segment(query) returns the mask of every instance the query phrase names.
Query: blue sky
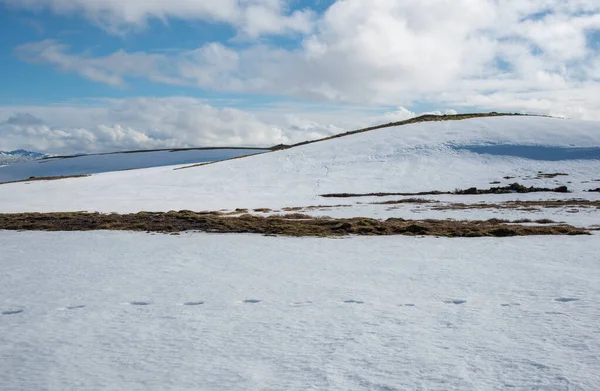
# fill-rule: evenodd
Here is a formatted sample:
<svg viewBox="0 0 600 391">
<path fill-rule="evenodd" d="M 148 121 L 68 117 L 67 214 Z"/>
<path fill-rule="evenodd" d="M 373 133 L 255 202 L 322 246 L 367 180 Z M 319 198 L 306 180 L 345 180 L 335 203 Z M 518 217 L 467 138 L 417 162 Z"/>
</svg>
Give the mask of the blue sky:
<svg viewBox="0 0 600 391">
<path fill-rule="evenodd" d="M 360 0 L 196 0 L 157 0 L 152 2 L 99 0 L 0 0 L 0 149 L 25 148 L 64 153 L 167 146 L 195 146 L 220 144 L 259 145 L 296 141 L 405 118 L 425 112 L 506 111 L 538 113 L 600 121 L 600 6 L 585 0 L 511 1 L 469 0 L 421 2 L 390 0 L 367 2 Z M 19 125 L 25 113 L 40 120 Z"/>
</svg>

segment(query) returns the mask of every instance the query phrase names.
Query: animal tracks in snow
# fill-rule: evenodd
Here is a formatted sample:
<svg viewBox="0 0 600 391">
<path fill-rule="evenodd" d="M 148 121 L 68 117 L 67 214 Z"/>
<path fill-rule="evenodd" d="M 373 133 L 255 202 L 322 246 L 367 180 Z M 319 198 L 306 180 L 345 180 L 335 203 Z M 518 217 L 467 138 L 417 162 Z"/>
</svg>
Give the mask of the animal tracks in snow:
<svg viewBox="0 0 600 391">
<path fill-rule="evenodd" d="M 459 299 L 453 299 L 455 300 L 450 300 L 444 301 L 444 303 L 449 304 L 459 305 L 464 304 L 468 301 L 460 299 Z"/>
<path fill-rule="evenodd" d="M 558 297 L 560 298 L 555 298 L 554 301 L 564 303 L 579 301 L 581 299 L 576 298 L 562 297 Z"/>
<path fill-rule="evenodd" d="M 203 300 L 193 300 L 190 301 L 175 303 L 175 305 L 190 307 L 199 307 L 208 304 Z M 291 307 L 302 307 L 306 306 L 319 305 L 310 300 L 300 300 L 286 303 Z M 10 308 L 0 311 L 0 316 L 8 316 L 22 314 L 25 310 L 22 308 Z M 156 303 L 149 301 L 139 301 L 135 301 L 125 302 L 120 304 L 131 306 L 140 307 L 150 306 Z M 337 303 L 352 305 L 370 305 L 366 302 L 358 299 L 340 299 Z M 74 311 L 88 309 L 90 306 L 83 304 L 57 308 L 60 311 Z M 557 297 L 552 300 L 557 303 L 567 303 L 580 301 L 580 298 L 568 297 Z M 443 301 L 444 304 L 451 305 L 466 305 L 468 300 L 460 299 L 452 299 Z M 522 303 L 512 302 L 502 302 L 498 305 L 504 308 L 514 308 L 521 307 Z M 263 303 L 263 300 L 257 299 L 246 299 L 236 302 L 243 304 L 258 304 Z M 412 308 L 418 306 L 414 303 L 403 303 L 393 305 L 400 308 Z M 558 312 L 546 311 L 547 314 L 565 315 Z M 419 305 L 423 308 L 423 302 Z M 169 303 L 162 303 L 163 306 Z"/>
<path fill-rule="evenodd" d="M 196 306 L 203 305 L 204 303 L 204 301 L 191 301 L 183 303 L 184 306 Z"/>
<path fill-rule="evenodd" d="M 15 310 L 11 310 L 3 311 L 2 310 L 1 315 L 6 316 L 19 314 L 25 311 L 22 309 L 13 309 Z"/>
<path fill-rule="evenodd" d="M 292 306 L 298 307 L 303 306 L 307 306 L 313 304 L 313 302 L 308 300 L 306 301 L 297 301 L 289 304 Z"/>
</svg>

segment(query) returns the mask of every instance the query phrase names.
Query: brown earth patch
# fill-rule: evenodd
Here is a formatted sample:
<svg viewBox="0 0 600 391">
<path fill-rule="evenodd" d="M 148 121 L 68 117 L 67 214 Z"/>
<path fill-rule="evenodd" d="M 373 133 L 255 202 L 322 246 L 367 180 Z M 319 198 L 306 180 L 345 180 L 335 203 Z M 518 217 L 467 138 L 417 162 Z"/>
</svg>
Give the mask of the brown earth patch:
<svg viewBox="0 0 600 391">
<path fill-rule="evenodd" d="M 550 179 L 554 178 L 558 176 L 568 176 L 568 174 L 566 173 L 545 173 L 539 172 L 536 177 L 535 179 Z"/>
<path fill-rule="evenodd" d="M 582 200 L 572 199 L 574 200 L 555 200 L 509 201 L 501 203 L 478 203 L 474 204 L 454 203 L 433 206 L 432 209 L 439 210 L 456 210 L 479 209 L 516 209 L 528 211 L 536 211 L 540 209 L 547 208 L 580 207 L 578 208 L 595 208 L 600 209 L 600 201 Z"/>
<path fill-rule="evenodd" d="M 375 205 L 385 205 L 406 204 L 422 204 L 439 203 L 439 201 L 427 199 L 419 198 L 406 198 L 408 199 L 395 200 L 391 200 L 382 202 L 372 203 Z"/>
<path fill-rule="evenodd" d="M 321 195 L 321 197 L 332 198 L 372 197 L 403 196 L 413 196 L 436 195 L 471 195 L 494 194 L 524 193 L 539 192 L 549 192 L 568 193 L 569 191 L 566 186 L 561 186 L 554 188 L 543 188 L 531 186 L 529 188 L 518 183 L 514 183 L 507 186 L 497 187 L 492 187 L 488 189 L 479 189 L 475 187 L 464 189 L 457 189 L 452 192 L 433 191 L 413 193 L 382 193 L 334 193 Z"/>
<path fill-rule="evenodd" d="M 63 213 L 38 213 L 0 214 L 0 230 L 69 231 L 114 230 L 172 233 L 187 231 L 197 231 L 219 233 L 251 233 L 267 235 L 278 235 L 302 237 L 323 237 L 353 235 L 377 236 L 382 235 L 422 235 L 452 237 L 495 237 L 541 235 L 589 235 L 589 231 L 564 224 L 531 226 L 505 220 L 494 219 L 483 221 L 429 220 L 407 220 L 395 218 L 380 220 L 359 217 L 346 219 L 320 218 L 297 214 L 265 217 L 246 214 L 236 217 L 225 216 L 211 212 L 172 211 L 170 212 L 142 212 L 134 214 L 108 214 L 77 212 Z"/>
<path fill-rule="evenodd" d="M 534 116 L 532 115 L 513 113 L 506 113 L 490 112 L 488 113 L 470 113 L 449 115 L 438 115 L 428 114 L 402 121 L 385 124 L 361 129 L 347 132 L 316 140 L 297 143 L 298 144 L 288 145 L 281 144 L 270 148 L 273 150 L 280 150 L 329 140 L 337 138 L 384 128 L 393 127 L 425 122 L 450 121 L 457 121 L 474 118 L 496 117 L 507 116 Z"/>
</svg>

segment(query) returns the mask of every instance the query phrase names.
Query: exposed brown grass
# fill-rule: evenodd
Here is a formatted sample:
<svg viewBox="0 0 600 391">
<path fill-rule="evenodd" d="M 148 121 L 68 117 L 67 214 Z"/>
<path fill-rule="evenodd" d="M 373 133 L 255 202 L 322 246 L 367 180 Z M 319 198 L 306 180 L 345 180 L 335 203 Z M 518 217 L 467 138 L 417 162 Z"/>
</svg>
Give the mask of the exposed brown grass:
<svg viewBox="0 0 600 391">
<path fill-rule="evenodd" d="M 27 179 L 12 181 L 4 182 L 0 182 L 0 185 L 4 184 L 17 183 L 36 181 L 52 181 L 71 178 L 79 178 L 88 177 L 91 175 L 71 175 L 69 176 L 58 176 L 36 177 L 30 177 Z"/>
<path fill-rule="evenodd" d="M 387 192 L 365 193 L 337 193 L 323 194 L 319 196 L 327 198 L 347 198 L 370 197 L 377 197 L 400 196 L 406 196 L 410 197 L 430 195 L 448 195 L 452 194 L 451 192 L 433 191 L 427 191 L 429 192 L 407 193 L 397 192 L 393 192 L 385 193 Z"/>
<path fill-rule="evenodd" d="M 442 204 L 433 206 L 432 209 L 439 210 L 457 210 L 480 209 L 505 209 L 536 210 L 544 208 L 559 208 L 568 207 L 591 208 L 595 208 L 600 209 L 600 201 L 584 200 L 573 199 L 571 200 L 542 200 L 520 201 L 509 201 L 501 203 L 480 203 L 472 204 L 458 203 Z"/>
<path fill-rule="evenodd" d="M 406 198 L 408 199 L 392 200 L 381 202 L 372 203 L 372 204 L 377 205 L 386 205 L 407 204 L 424 204 L 439 203 L 439 201 L 429 199 L 417 198 Z"/>
<path fill-rule="evenodd" d="M 497 187 L 492 187 L 488 189 L 479 189 L 475 187 L 464 189 L 457 189 L 452 192 L 434 191 L 430 191 L 414 193 L 403 193 L 399 192 L 395 193 L 386 193 L 382 192 L 376 193 L 334 193 L 321 195 L 321 197 L 330 198 L 342 198 L 365 197 L 376 197 L 399 196 L 408 196 L 412 197 L 416 196 L 433 195 L 472 195 L 495 194 L 523 193 L 540 192 L 549 192 L 568 193 L 569 191 L 566 186 L 561 186 L 554 188 L 543 188 L 531 186 L 529 188 L 518 183 L 514 183 L 507 186 Z"/>
<path fill-rule="evenodd" d="M 193 151 L 201 151 L 208 150 L 206 151 L 221 150 L 259 150 L 270 151 L 272 148 L 248 147 L 193 147 L 189 148 L 171 148 L 155 149 L 137 150 L 121 151 L 111 152 L 97 153 L 74 155 L 62 155 L 46 157 L 40 159 L 41 162 L 60 159 L 71 159 L 80 157 L 93 156 L 115 155 L 122 154 L 131 154 L 151 152 L 170 152 Z"/>
<path fill-rule="evenodd" d="M 436 115 L 428 114 L 402 121 L 395 122 L 356 130 L 334 135 L 326 138 L 311 141 L 307 141 L 291 145 L 284 145 L 282 144 L 272 147 L 273 150 L 278 150 L 291 148 L 300 146 L 329 140 L 341 137 L 389 127 L 394 127 L 424 122 L 451 121 L 465 120 L 465 119 L 489 117 L 512 116 L 527 116 L 526 114 L 512 113 L 503 113 L 492 112 L 488 113 L 471 113 L 451 115 Z"/>
<path fill-rule="evenodd" d="M 380 220 L 359 217 L 346 219 L 318 218 L 298 214 L 268 217 L 245 214 L 238 217 L 225 216 L 210 212 L 173 211 L 169 212 L 142 212 L 134 214 L 107 214 L 78 212 L 62 213 L 44 213 L 0 214 L 0 230 L 73 231 L 108 230 L 118 230 L 171 233 L 186 231 L 196 231 L 226 233 L 250 233 L 270 235 L 325 237 L 351 235 L 425 235 L 451 237 L 459 237 L 551 235 L 577 235 L 590 234 L 587 230 L 574 227 L 566 224 L 527 226 L 505 220 L 494 219 L 483 221 L 428 220 L 407 220 L 395 218 Z"/>
<path fill-rule="evenodd" d="M 503 113 L 492 112 L 488 113 L 473 113 L 450 115 L 434 115 L 428 114 L 402 121 L 385 124 L 351 131 L 320 139 L 306 141 L 290 145 L 282 144 L 276 145 L 266 149 L 265 152 L 274 151 L 278 151 L 329 140 L 369 131 L 391 127 L 394 127 L 424 122 L 453 121 L 463 120 L 473 118 L 509 116 L 533 116 L 533 115 L 514 113 Z M 223 161 L 244 158 L 255 155 L 252 154 L 219 161 L 203 163 L 177 168 L 176 170 L 203 166 L 218 163 Z"/>
<path fill-rule="evenodd" d="M 281 209 L 284 210 L 282 211 L 289 212 L 300 211 L 304 209 L 304 207 L 285 207 Z"/>
<path fill-rule="evenodd" d="M 568 174 L 566 173 L 545 173 L 539 172 L 536 177 L 536 179 L 550 179 L 554 178 L 558 176 L 568 176 Z"/>
</svg>

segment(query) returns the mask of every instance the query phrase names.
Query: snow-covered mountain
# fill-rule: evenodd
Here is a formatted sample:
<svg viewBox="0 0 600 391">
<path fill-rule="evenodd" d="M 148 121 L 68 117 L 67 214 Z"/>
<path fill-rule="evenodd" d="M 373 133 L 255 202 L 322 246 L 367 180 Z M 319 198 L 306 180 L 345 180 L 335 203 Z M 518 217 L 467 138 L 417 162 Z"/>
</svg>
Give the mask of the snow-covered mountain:
<svg viewBox="0 0 600 391">
<path fill-rule="evenodd" d="M 24 162 L 43 158 L 49 156 L 44 154 L 36 152 L 29 151 L 21 149 L 10 151 L 0 151 L 0 166 L 5 165 Z"/>
</svg>

